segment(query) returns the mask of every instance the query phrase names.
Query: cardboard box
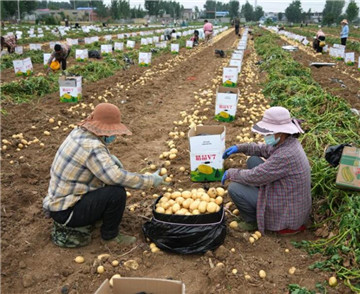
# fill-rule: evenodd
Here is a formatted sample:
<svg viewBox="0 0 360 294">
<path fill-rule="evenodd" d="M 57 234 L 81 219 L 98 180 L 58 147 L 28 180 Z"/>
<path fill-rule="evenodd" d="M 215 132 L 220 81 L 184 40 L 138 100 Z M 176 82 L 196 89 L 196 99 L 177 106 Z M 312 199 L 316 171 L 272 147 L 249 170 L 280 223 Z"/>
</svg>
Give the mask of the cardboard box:
<svg viewBox="0 0 360 294">
<path fill-rule="evenodd" d="M 171 44 L 171 53 L 176 54 L 180 53 L 179 52 L 179 44 Z"/>
<path fill-rule="evenodd" d="M 76 49 L 75 57 L 77 61 L 87 61 L 88 59 L 88 49 Z"/>
<path fill-rule="evenodd" d="M 151 61 L 152 53 L 143 52 L 139 52 L 139 65 L 142 66 L 149 66 L 151 65 Z"/>
<path fill-rule="evenodd" d="M 114 50 L 117 51 L 123 51 L 124 47 L 124 43 L 122 42 L 115 42 L 114 45 Z"/>
<path fill-rule="evenodd" d="M 193 48 L 193 41 L 187 40 L 186 43 L 186 48 L 190 49 Z"/>
<path fill-rule="evenodd" d="M 77 102 L 81 99 L 82 93 L 82 77 L 80 76 L 74 76 L 72 77 L 60 77 L 59 80 L 60 102 Z"/>
<path fill-rule="evenodd" d="M 29 57 L 22 60 L 13 60 L 14 71 L 15 71 L 16 76 L 22 76 L 22 75 L 26 76 L 30 76 L 33 72 L 33 67 L 30 56 Z"/>
<path fill-rule="evenodd" d="M 242 73 L 241 72 L 242 62 L 242 60 L 234 59 L 230 59 L 229 64 L 231 66 L 236 66 L 238 69 L 238 74 Z"/>
<path fill-rule="evenodd" d="M 235 87 L 237 86 L 238 78 L 238 67 L 236 66 L 229 66 L 223 68 L 223 86 L 226 87 Z"/>
<path fill-rule="evenodd" d="M 198 182 L 206 182 L 221 181 L 224 171 L 222 155 L 225 150 L 225 127 L 218 125 L 210 125 L 206 126 L 197 126 L 190 129 L 188 133 L 190 149 L 191 181 Z"/>
<path fill-rule="evenodd" d="M 105 280 L 94 294 L 132 294 L 144 292 L 154 294 L 185 294 L 185 284 L 180 281 L 163 279 L 143 278 L 113 278 L 113 287 L 111 287 L 108 279 Z"/>
<path fill-rule="evenodd" d="M 108 55 L 112 53 L 112 45 L 110 44 L 104 44 L 106 45 L 101 45 L 101 54 L 104 55 Z"/>
<path fill-rule="evenodd" d="M 239 89 L 236 89 L 224 87 L 218 87 L 216 96 L 215 115 L 215 119 L 222 122 L 231 122 L 235 120 L 235 117 L 237 108 L 239 93 Z"/>
<path fill-rule="evenodd" d="M 352 147 L 345 146 L 343 150 L 338 171 L 336 181 L 336 185 L 343 188 L 347 189 L 360 191 L 360 148 Z"/>
</svg>

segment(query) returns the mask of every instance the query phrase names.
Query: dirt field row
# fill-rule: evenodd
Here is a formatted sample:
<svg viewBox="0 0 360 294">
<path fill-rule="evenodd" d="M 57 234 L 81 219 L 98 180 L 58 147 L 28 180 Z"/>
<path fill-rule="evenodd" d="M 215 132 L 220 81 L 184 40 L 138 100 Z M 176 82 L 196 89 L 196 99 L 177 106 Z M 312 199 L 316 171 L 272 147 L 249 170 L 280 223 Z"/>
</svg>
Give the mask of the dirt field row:
<svg viewBox="0 0 360 294">
<path fill-rule="evenodd" d="M 288 284 L 298 284 L 314 289 L 316 283 L 326 281 L 330 274 L 310 271 L 308 267 L 317 257 L 310 257 L 304 252 L 291 246 L 291 240 L 314 239 L 310 231 L 290 238 L 268 234 L 253 244 L 248 243 L 248 235 L 229 228 L 225 243 L 217 250 L 203 255 L 181 256 L 163 252 L 151 253 L 142 232 L 142 225 L 151 214 L 151 206 L 154 200 L 152 195 L 164 193 L 161 188 L 146 191 L 146 196 L 142 195 L 142 191 L 130 190 L 127 206 L 121 225 L 122 232 L 136 236 L 138 241 L 135 246 L 126 248 L 111 244 L 105 244 L 101 241 L 98 229 L 94 231 L 92 243 L 86 247 L 70 250 L 57 247 L 50 240 L 51 221 L 45 217 L 42 211 L 42 200 L 47 192 L 50 166 L 58 147 L 68 134 L 71 126 L 88 115 L 97 103 L 107 101 L 118 105 L 122 112 L 122 120 L 134 134 L 130 137 L 119 138 L 110 147 L 111 152 L 120 158 L 126 169 L 136 172 L 149 170 L 150 163 L 160 166 L 165 162 L 158 157 L 163 152 L 168 150 L 169 133 L 175 131 L 187 133 L 188 123 L 174 125 L 173 121 L 184 120 L 180 112 L 191 114 L 198 110 L 198 122 L 205 124 L 220 124 L 213 120 L 216 87 L 220 84 L 223 66 L 227 65 L 229 57 L 223 59 L 214 57 L 214 49 L 233 50 L 239 41 L 231 29 L 218 37 L 213 46 L 203 46 L 190 51 L 182 51 L 178 58 L 168 54 L 156 58 L 150 70 L 134 66 L 126 71 L 119 72 L 114 76 L 85 86 L 82 104 L 72 105 L 60 103 L 58 93 L 46 96 L 37 102 L 19 105 L 3 105 L 9 114 L 2 116 L 2 137 L 14 142 L 2 155 L 2 204 L 1 209 L 2 227 L 2 278 L 1 285 L 4 293 L 93 293 L 105 279 L 116 273 L 130 277 L 146 277 L 169 278 L 184 281 L 187 294 L 232 293 L 287 293 Z M 237 118 L 232 124 L 226 124 L 226 146 L 239 142 L 238 136 L 250 132 L 249 110 L 256 104 L 267 104 L 261 93 L 261 83 L 266 82 L 266 74 L 258 72 L 257 59 L 251 39 L 245 54 L 242 73 L 239 78 L 241 94 Z M 167 169 L 173 176 L 172 190 L 200 188 L 203 184 L 190 182 L 188 172 L 180 172 L 178 167 L 183 166 L 189 171 L 189 150 L 187 136 L 173 140 L 180 153 Z M 105 274 L 96 274 L 93 262 L 100 253 L 110 253 L 110 260 L 117 259 L 121 264 L 115 268 L 108 262 L 104 262 Z M 22 133 L 27 141 L 36 137 L 45 145 L 33 144 L 19 151 L 14 146 L 18 139 L 12 139 L 12 135 Z M 243 166 L 246 157 L 238 155 L 228 162 L 226 168 L 233 166 Z M 131 259 L 135 260 L 140 264 L 138 270 L 128 270 L 122 263 Z M 63 123 L 56 129 L 48 121 L 51 117 Z M 78 255 L 85 256 L 85 263 L 78 265 L 73 260 Z M 263 281 L 258 275 L 259 270 L 265 270 L 268 276 Z M 347 293 L 341 286 L 327 293 Z M 293 265 L 297 269 L 293 276 L 287 272 Z M 227 213 L 227 224 L 235 218 Z M 202 105 L 195 95 L 207 100 Z M 44 136 L 43 130 L 50 130 L 51 136 Z M 245 280 L 244 274 L 250 274 L 251 280 Z M 211 183 L 211 187 L 218 187 L 221 183 Z M 230 202 L 227 195 L 224 202 Z M 248 135 L 256 141 L 256 136 Z M 224 266 L 215 266 L 222 262 Z"/>
</svg>

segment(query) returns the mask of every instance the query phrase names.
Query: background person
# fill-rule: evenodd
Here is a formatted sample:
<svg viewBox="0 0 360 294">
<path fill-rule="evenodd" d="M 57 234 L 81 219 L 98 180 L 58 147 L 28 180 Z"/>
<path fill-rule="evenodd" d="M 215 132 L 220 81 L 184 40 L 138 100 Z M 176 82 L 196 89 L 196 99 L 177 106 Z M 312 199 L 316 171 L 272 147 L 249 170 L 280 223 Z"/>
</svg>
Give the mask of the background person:
<svg viewBox="0 0 360 294">
<path fill-rule="evenodd" d="M 239 35 L 240 21 L 238 17 L 236 17 L 234 21 L 235 31 L 235 33 L 238 37 Z"/>
<path fill-rule="evenodd" d="M 211 40 L 213 32 L 213 25 L 205 19 L 204 22 L 203 30 L 204 30 L 205 37 L 205 41 L 208 42 Z"/>
<path fill-rule="evenodd" d="M 140 174 L 127 171 L 117 157 L 110 154 L 107 146 L 115 140 L 117 136 L 132 134 L 121 122 L 121 113 L 117 106 L 109 103 L 102 103 L 96 106 L 92 114 L 86 119 L 78 124 L 79 126 L 72 131 L 58 149 L 52 164 L 50 172 L 50 181 L 47 195 L 43 201 L 43 208 L 55 222 L 52 234 L 52 239 L 55 244 L 62 247 L 76 247 L 88 245 L 91 240 L 91 227 L 97 221 L 102 220 L 101 231 L 102 240 L 112 240 L 124 245 L 134 243 L 136 238 L 119 233 L 119 227 L 126 204 L 126 194 L 125 187 L 136 189 L 145 189 L 165 184 L 164 179 L 166 175 L 162 177 L 157 172 L 147 175 Z"/>
<path fill-rule="evenodd" d="M 15 35 L 7 35 L 3 37 L 1 37 L 1 52 L 5 46 L 6 47 L 8 51 L 8 53 L 13 53 L 15 52 L 15 48 L 17 45 L 17 36 Z"/>
<path fill-rule="evenodd" d="M 341 22 L 342 29 L 340 34 L 341 40 L 341 45 L 346 46 L 347 39 L 349 34 L 349 30 L 348 21 L 345 19 L 344 18 Z"/>
<path fill-rule="evenodd" d="M 66 44 L 57 44 L 54 46 L 54 50 L 51 55 L 48 61 L 48 67 L 46 70 L 46 74 L 48 74 L 51 68 L 50 67 L 51 63 L 54 59 L 60 63 L 61 63 L 63 73 L 64 73 L 67 67 L 67 58 L 68 58 L 71 51 L 71 46 Z"/>
<path fill-rule="evenodd" d="M 173 35 L 171 34 L 176 32 L 176 30 L 171 28 L 166 28 L 164 31 L 164 39 L 167 40 L 171 40 L 172 36 Z"/>
<path fill-rule="evenodd" d="M 264 135 L 265 144 L 247 143 L 232 146 L 225 151 L 223 158 L 227 158 L 234 153 L 242 153 L 250 157 L 247 162 L 248 169 L 240 169 L 232 168 L 225 171 L 222 181 L 230 180 L 228 191 L 230 197 L 239 210 L 244 221 L 238 224 L 244 230 L 252 230 L 258 228 L 262 233 L 266 230 L 275 231 L 282 234 L 296 233 L 305 230 L 305 224 L 309 217 L 312 203 L 311 196 L 311 183 L 310 166 L 305 153 L 300 143 L 297 139 L 298 134 L 303 132 L 297 120 L 290 117 L 289 111 L 282 107 L 271 107 L 265 111 L 263 119 L 252 127 L 252 131 Z"/>
<path fill-rule="evenodd" d="M 319 29 L 317 33 L 313 42 L 313 47 L 318 53 L 323 51 L 323 47 L 325 46 L 325 35 L 321 28 Z"/>
</svg>

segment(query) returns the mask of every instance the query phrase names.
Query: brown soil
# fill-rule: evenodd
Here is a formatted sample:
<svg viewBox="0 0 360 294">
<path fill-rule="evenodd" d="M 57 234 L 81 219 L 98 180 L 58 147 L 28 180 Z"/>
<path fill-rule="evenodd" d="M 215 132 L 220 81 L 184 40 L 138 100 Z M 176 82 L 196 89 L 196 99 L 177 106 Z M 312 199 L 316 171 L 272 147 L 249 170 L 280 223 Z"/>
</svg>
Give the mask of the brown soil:
<svg viewBox="0 0 360 294">
<path fill-rule="evenodd" d="M 96 104 L 105 99 L 119 106 L 123 115 L 123 121 L 134 134 L 130 137 L 119 138 L 110 146 L 111 152 L 119 157 L 127 169 L 134 172 L 146 170 L 151 162 L 161 165 L 163 161 L 159 159 L 159 154 L 168 150 L 166 143 L 169 138 L 168 133 L 174 130 L 173 120 L 181 120 L 180 110 L 191 114 L 195 108 L 194 92 L 201 92 L 212 87 L 212 79 L 221 76 L 223 66 L 227 64 L 227 60 L 214 57 L 214 49 L 231 49 L 236 42 L 232 31 L 212 46 L 183 51 L 178 57 L 164 55 L 156 59 L 150 70 L 153 74 L 149 80 L 143 79 L 149 70 L 134 66 L 126 71 L 118 72 L 115 76 L 84 86 L 84 97 L 78 108 L 70 112 L 71 105 L 59 102 L 58 92 L 28 104 L 15 105 L 7 104 L 3 105 L 8 114 L 2 117 L 2 138 L 12 142 L 6 151 L 2 151 L 2 199 L 1 214 L 2 276 L 1 285 L 4 293 L 60 293 L 64 285 L 73 293 L 93 293 L 105 279 L 117 273 L 127 277 L 146 277 L 169 278 L 184 281 L 187 294 L 213 293 L 287 293 L 287 285 L 293 283 L 313 289 L 316 283 L 326 281 L 331 273 L 314 272 L 307 269 L 316 259 L 293 247 L 290 241 L 315 238 L 312 233 L 308 232 L 292 237 L 280 237 L 269 233 L 251 245 L 243 233 L 229 229 L 224 245 L 216 251 L 200 256 L 183 256 L 162 252 L 149 254 L 149 245 L 143 237 L 142 228 L 145 217 L 151 217 L 152 193 L 161 193 L 162 189 L 153 189 L 142 196 L 141 191 L 131 190 L 120 231 L 137 236 L 137 245 L 126 248 L 111 244 L 105 244 L 101 241 L 98 229 L 94 231 L 92 243 L 87 247 L 76 249 L 64 249 L 54 246 L 50 240 L 51 220 L 46 219 L 42 211 L 42 200 L 47 192 L 50 166 L 58 147 L 68 134 L 63 128 L 76 123 L 91 112 L 90 103 Z M 199 183 L 190 183 L 189 176 L 179 171 L 180 165 L 189 169 L 188 141 L 185 137 L 175 141 L 179 153 L 168 169 L 174 176 L 173 189 L 183 188 L 187 189 L 202 187 Z M 258 74 L 252 41 L 243 62 L 259 79 L 249 78 L 242 74 L 239 87 L 250 93 L 259 91 L 264 77 Z M 226 146 L 236 143 L 236 136 L 242 128 L 250 126 L 249 122 L 239 122 L 243 114 L 240 110 L 234 124 L 226 124 Z M 120 260 L 120 266 L 115 268 L 105 261 L 105 274 L 94 274 L 93 262 L 100 253 L 109 253 L 111 258 Z M 45 147 L 34 144 L 19 151 L 15 151 L 18 141 L 11 136 L 21 132 L 28 141 L 37 136 Z M 203 124 L 220 124 L 212 120 L 215 96 L 207 111 L 200 109 L 200 115 L 209 117 L 203 120 Z M 126 270 L 122 262 L 133 258 L 139 262 L 139 267 L 136 271 Z M 56 131 L 48 121 L 51 116 L 63 123 Z M 341 285 L 334 289 L 330 289 L 328 293 L 350 293 Z M 80 265 L 74 262 L 74 258 L 79 255 L 85 256 L 85 263 Z M 262 269 L 267 272 L 266 280 L 259 279 L 258 272 Z M 211 268 L 210 263 L 223 262 L 225 266 Z M 245 94 L 245 106 L 251 106 L 252 100 Z M 297 269 L 294 275 L 288 274 L 288 269 L 294 265 Z M 128 207 L 133 204 L 139 205 L 132 213 Z M 244 279 L 245 272 L 252 276 L 250 282 Z M 179 131 L 187 132 L 187 126 L 178 126 Z M 43 136 L 45 130 L 51 131 L 51 136 Z M 227 223 L 235 218 L 228 214 Z M 236 157 L 229 165 L 236 166 Z M 236 275 L 232 274 L 234 267 L 239 271 Z M 221 186 L 218 182 L 210 186 Z M 283 251 L 289 247 L 289 254 Z"/>
<path fill-rule="evenodd" d="M 300 50 L 291 53 L 294 59 L 302 65 L 311 69 L 313 79 L 320 84 L 320 86 L 328 92 L 334 95 L 345 99 L 353 108 L 360 109 L 360 71 L 358 70 L 356 65 L 352 66 L 348 66 L 342 61 L 337 61 L 333 59 L 327 54 L 316 54 L 313 49 L 296 43 L 296 46 L 300 46 Z M 335 63 L 336 65 L 331 67 L 325 66 L 318 68 L 308 66 L 313 62 L 320 62 Z M 278 43 L 282 46 L 295 43 L 291 41 L 287 42 L 281 39 Z M 358 60 L 358 55 L 355 53 L 355 60 Z"/>
</svg>

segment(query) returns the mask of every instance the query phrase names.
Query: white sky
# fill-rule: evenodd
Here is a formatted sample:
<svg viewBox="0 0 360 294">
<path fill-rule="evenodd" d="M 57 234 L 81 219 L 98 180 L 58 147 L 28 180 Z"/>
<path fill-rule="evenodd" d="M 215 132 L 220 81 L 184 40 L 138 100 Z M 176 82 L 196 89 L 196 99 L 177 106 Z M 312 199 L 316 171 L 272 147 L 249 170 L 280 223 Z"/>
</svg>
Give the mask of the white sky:
<svg viewBox="0 0 360 294">
<path fill-rule="evenodd" d="M 262 6 L 265 12 L 284 12 L 285 10 L 292 1 L 293 0 L 257 0 L 257 5 Z M 323 10 L 326 0 L 301 0 L 303 10 L 307 12 L 310 8 L 312 12 L 320 12 Z M 175 0 L 180 3 L 186 8 L 193 8 L 197 6 L 201 9 L 203 9 L 203 5 L 205 4 L 206 0 Z M 131 7 L 140 5 L 144 7 L 144 0 L 130 0 Z M 240 0 L 240 7 L 245 4 L 246 0 Z M 249 3 L 254 6 L 256 0 L 249 0 Z M 351 0 L 345 0 L 345 9 L 350 1 Z M 111 0 L 103 0 L 106 4 L 111 2 Z M 359 7 L 360 5 L 360 0 L 355 0 Z M 222 2 L 229 2 L 228 0 Z"/>
</svg>

